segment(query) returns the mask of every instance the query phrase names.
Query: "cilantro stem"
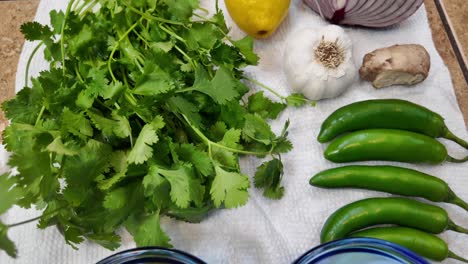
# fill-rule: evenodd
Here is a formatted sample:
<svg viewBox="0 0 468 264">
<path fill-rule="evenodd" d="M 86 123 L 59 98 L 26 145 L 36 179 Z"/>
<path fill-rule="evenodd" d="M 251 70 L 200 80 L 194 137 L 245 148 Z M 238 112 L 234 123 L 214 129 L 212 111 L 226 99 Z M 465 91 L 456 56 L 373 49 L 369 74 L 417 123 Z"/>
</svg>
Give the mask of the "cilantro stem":
<svg viewBox="0 0 468 264">
<path fill-rule="evenodd" d="M 25 76 L 25 84 L 23 84 L 27 87 L 28 86 L 29 74 L 30 66 L 32 62 L 32 60 L 35 55 L 39 49 L 39 48 L 45 43 L 41 41 L 34 49 L 29 57 L 26 65 Z"/>
<path fill-rule="evenodd" d="M 147 40 L 139 33 L 137 32 L 139 31 L 133 30 L 133 33 L 135 33 L 139 39 L 145 43 L 146 48 L 150 47 L 149 46 L 149 44 Z"/>
<path fill-rule="evenodd" d="M 174 45 L 174 48 L 178 51 L 187 59 L 190 64 L 192 64 L 193 67 L 196 67 L 196 65 L 193 61 L 191 57 L 186 54 L 181 48 L 176 45 Z"/>
<path fill-rule="evenodd" d="M 208 144 L 208 154 L 211 159 L 212 157 L 212 149 L 211 144 Z"/>
<path fill-rule="evenodd" d="M 285 101 L 286 97 L 282 96 L 271 88 L 253 79 L 243 76 L 244 79 L 257 85 L 267 90 L 279 98 Z"/>
<path fill-rule="evenodd" d="M 71 11 L 71 8 L 75 0 L 70 0 L 70 2 L 68 3 L 66 12 L 65 12 L 63 21 L 60 34 L 61 36 L 60 42 L 62 61 L 62 68 L 63 74 L 64 76 L 66 72 L 65 59 L 65 44 L 64 46 L 65 36 L 64 34 L 66 22 Z"/>
<path fill-rule="evenodd" d="M 43 105 L 41 109 L 35 122 L 35 126 L 37 126 L 42 117 L 43 114 L 45 110 L 46 109 L 44 105 Z"/>
<path fill-rule="evenodd" d="M 159 27 L 164 31 L 178 40 L 184 43 L 185 45 L 186 43 L 185 39 L 184 39 L 175 33 L 171 30 L 167 28 L 161 24 L 158 24 Z"/>
<path fill-rule="evenodd" d="M 165 19 L 163 18 L 153 16 L 147 13 L 141 11 L 124 2 L 123 4 L 127 7 L 133 12 L 136 13 L 149 20 L 153 20 L 169 24 L 178 25 L 183 26 L 184 24 L 183 23 Z"/>
<path fill-rule="evenodd" d="M 79 3 L 80 5 L 80 1 L 77 1 L 74 6 L 72 6 L 71 10 L 75 11 L 78 15 L 80 13 L 83 8 L 89 4 L 89 2 L 88 4 L 85 0 L 80 6 Z"/>
<path fill-rule="evenodd" d="M 203 22 L 210 23 L 216 25 L 217 25 L 216 22 L 202 15 L 194 13 L 193 16 L 198 18 L 202 20 L 191 20 L 191 23 Z"/>
<path fill-rule="evenodd" d="M 215 146 L 219 148 L 223 149 L 236 153 L 250 155 L 262 155 L 262 156 L 270 154 L 270 152 L 259 152 L 240 150 L 236 149 L 225 146 L 215 142 L 208 140 L 207 144 Z"/>
<path fill-rule="evenodd" d="M 134 107 L 138 105 L 137 101 L 131 93 L 125 92 L 125 99 Z M 146 123 L 150 123 L 144 117 L 137 112 L 137 108 L 134 113 Z M 142 127 L 141 124 L 140 127 Z"/>
<path fill-rule="evenodd" d="M 95 1 L 91 2 L 83 12 L 82 10 L 86 5 L 86 4 L 79 8 L 79 10 L 77 10 L 77 13 L 81 15 L 86 13 L 96 6 L 98 2 Z"/>
<path fill-rule="evenodd" d="M 257 85 L 267 90 L 282 100 L 283 100 L 284 103 L 288 104 L 287 100 L 288 98 L 289 97 L 282 96 L 271 88 L 253 79 L 243 76 L 243 80 L 244 79 Z M 309 103 L 310 105 L 315 106 L 315 102 L 309 99 L 305 98 L 303 98 L 304 101 Z"/>
<path fill-rule="evenodd" d="M 133 106 L 136 106 L 137 104 L 136 99 L 132 96 L 133 95 L 129 93 L 125 93 L 125 97 L 129 103 Z"/>
<path fill-rule="evenodd" d="M 126 92 L 125 93 L 125 98 L 133 107 L 137 106 L 137 101 L 133 95 L 133 94 Z M 129 86 L 129 84 L 127 79 L 126 74 L 123 74 L 123 79 L 124 83 L 128 88 Z M 146 121 L 140 114 L 136 112 L 136 113 L 140 118 L 146 122 Z M 117 105 L 117 108 L 120 109 L 120 106 Z M 133 147 L 133 144 L 132 145 Z"/>
<path fill-rule="evenodd" d="M 78 7 L 80 3 L 80 1 L 76 1 L 78 2 L 75 2 L 73 6 L 71 8 L 72 10 L 76 10 L 80 8 L 81 7 Z M 86 1 L 82 4 L 85 5 L 87 4 Z"/>
<path fill-rule="evenodd" d="M 185 115 L 182 115 L 185 120 L 187 123 L 200 138 L 207 144 L 208 148 L 208 149 L 211 153 L 211 146 L 215 146 L 222 149 L 227 150 L 231 152 L 242 154 L 253 155 L 266 155 L 271 154 L 271 150 L 270 152 L 258 152 L 241 150 L 228 147 L 212 141 L 208 138 L 197 128 L 193 126 Z"/>
<path fill-rule="evenodd" d="M 18 226 L 32 222 L 36 221 L 42 218 L 42 215 L 34 218 L 19 222 L 12 224 L 6 226 L 9 228 L 10 228 Z"/>
<path fill-rule="evenodd" d="M 62 209 L 64 208 L 62 207 L 60 207 L 48 213 L 40 215 L 40 216 L 23 221 L 12 224 L 7 225 L 7 228 L 10 228 L 26 224 L 39 220 L 43 217 L 46 216 L 53 214 L 57 212 Z"/>
<path fill-rule="evenodd" d="M 109 56 L 109 58 L 107 62 L 108 69 L 112 79 L 115 82 L 117 82 L 117 80 L 113 73 L 111 65 L 112 63 L 113 57 L 118 47 L 120 42 L 124 40 L 131 31 L 138 25 L 139 21 L 137 21 L 122 35 L 114 46 Z"/>
<path fill-rule="evenodd" d="M 75 73 L 78 78 L 80 82 L 84 84 L 85 83 L 78 69 L 77 65 L 75 65 Z"/>
<path fill-rule="evenodd" d="M 192 87 L 188 87 L 190 88 L 186 88 L 179 90 L 175 91 L 175 93 L 182 93 L 186 92 L 195 91 L 196 89 Z"/>
<path fill-rule="evenodd" d="M 209 10 L 206 9 L 201 7 L 199 7 L 197 8 L 207 14 L 209 14 Z"/>
</svg>

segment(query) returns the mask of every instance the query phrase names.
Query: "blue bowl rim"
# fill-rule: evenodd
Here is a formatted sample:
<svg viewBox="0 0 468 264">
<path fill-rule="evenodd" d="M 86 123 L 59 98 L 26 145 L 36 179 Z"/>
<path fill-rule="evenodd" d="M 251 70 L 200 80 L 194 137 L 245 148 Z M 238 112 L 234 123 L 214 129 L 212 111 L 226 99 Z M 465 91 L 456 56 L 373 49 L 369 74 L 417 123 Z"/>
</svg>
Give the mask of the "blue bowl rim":
<svg viewBox="0 0 468 264">
<path fill-rule="evenodd" d="M 331 241 L 320 245 L 313 248 L 309 250 L 298 258 L 291 264 L 306 264 L 307 259 L 306 258 L 312 254 L 317 254 L 334 246 L 356 244 L 358 243 L 362 246 L 366 245 L 373 246 L 378 246 L 404 256 L 416 264 L 431 264 L 427 260 L 417 254 L 409 249 L 394 243 L 384 240 L 372 238 L 367 238 L 358 237 L 354 238 L 347 238 Z"/>
<path fill-rule="evenodd" d="M 196 264 L 208 264 L 196 256 L 195 256 L 181 250 L 169 248 L 152 246 L 149 246 L 145 247 L 139 247 L 125 250 L 118 252 L 103 259 L 97 262 L 96 264 L 104 264 L 113 263 L 110 261 L 114 261 L 119 259 L 120 258 L 125 261 L 125 257 L 124 255 L 131 253 L 145 252 L 150 251 L 157 251 L 154 253 L 161 252 L 167 252 L 174 253 L 176 257 L 188 258 L 191 261 Z"/>
</svg>

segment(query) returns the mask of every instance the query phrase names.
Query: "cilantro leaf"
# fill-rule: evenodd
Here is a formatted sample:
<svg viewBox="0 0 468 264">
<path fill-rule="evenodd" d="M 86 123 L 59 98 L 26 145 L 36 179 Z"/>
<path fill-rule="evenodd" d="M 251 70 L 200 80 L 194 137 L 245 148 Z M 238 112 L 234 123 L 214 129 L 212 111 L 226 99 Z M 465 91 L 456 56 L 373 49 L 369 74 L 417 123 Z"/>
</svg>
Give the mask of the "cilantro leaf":
<svg viewBox="0 0 468 264">
<path fill-rule="evenodd" d="M 91 192 L 94 181 L 100 175 L 108 168 L 111 155 L 111 148 L 109 145 L 93 140 L 89 140 L 85 146 L 79 150 L 79 154 L 77 155 L 67 157 L 63 165 L 63 173 L 67 183 L 67 185 L 64 191 L 64 196 L 67 201 L 76 206 L 82 203 Z"/>
<path fill-rule="evenodd" d="M 216 26 L 210 23 L 197 23 L 192 25 L 192 27 L 187 31 L 186 38 L 187 44 L 189 49 L 196 50 L 200 48 L 211 49 L 215 44 L 223 35 L 217 28 Z"/>
<path fill-rule="evenodd" d="M 224 43 L 217 45 L 210 51 L 211 58 L 216 63 L 214 64 L 227 66 L 234 65 L 238 65 L 242 64 L 244 60 L 242 56 L 238 53 L 238 49 L 236 47 L 228 45 Z"/>
<path fill-rule="evenodd" d="M 250 182 L 247 176 L 241 174 L 236 172 L 230 172 L 226 171 L 219 166 L 215 166 L 216 175 L 211 188 L 210 193 L 214 203 L 216 207 L 222 206 L 220 205 L 224 203 L 225 208 L 232 208 L 244 205 L 247 201 L 249 196 L 247 189 L 250 187 Z"/>
<path fill-rule="evenodd" d="M 263 91 L 260 91 L 250 96 L 248 100 L 248 109 L 250 113 L 255 113 L 264 118 L 276 119 L 279 113 L 283 111 L 286 107 L 286 105 L 281 103 L 273 102 L 269 99 L 265 97 Z"/>
<path fill-rule="evenodd" d="M 157 189 L 159 187 L 167 181 L 167 180 L 158 173 L 158 167 L 155 165 L 151 165 L 148 170 L 148 174 L 144 176 L 143 183 L 142 181 L 144 188 L 145 192 L 145 196 L 150 196 L 154 194 L 154 193 Z"/>
<path fill-rule="evenodd" d="M 181 144 L 176 147 L 176 151 L 178 154 L 180 159 L 186 162 L 192 163 L 195 167 L 203 176 L 208 176 L 214 172 L 212 161 L 207 153 L 198 149 L 192 144 Z"/>
<path fill-rule="evenodd" d="M 69 226 L 78 228 L 78 234 L 85 237 L 90 234 L 102 235 L 100 239 L 107 237 L 112 240 L 108 243 L 115 244 L 115 240 L 112 236 L 120 225 L 122 225 L 131 214 L 138 214 L 144 211 L 144 207 L 145 199 L 143 195 L 143 187 L 139 181 L 130 181 L 118 188 L 106 193 L 105 197 L 102 192 L 90 192 L 89 199 L 82 203 L 79 208 L 68 207 L 60 211 L 60 215 L 56 219 L 66 228 Z M 119 206 L 118 202 L 119 192 L 113 193 L 114 190 L 120 190 L 122 187 L 124 191 L 119 194 L 126 196 L 125 206 Z M 108 196 L 107 203 L 104 199 Z M 108 208 L 104 207 L 105 202 Z"/>
<path fill-rule="evenodd" d="M 152 203 L 155 207 L 155 209 L 163 209 L 169 207 L 172 203 L 170 195 L 171 187 L 169 181 L 163 177 L 158 172 L 158 167 L 155 165 L 150 165 L 148 172 L 144 177 L 142 183 L 144 187 L 144 195 L 150 199 L 151 199 Z"/>
<path fill-rule="evenodd" d="M 194 9 L 198 7 L 199 3 L 198 4 L 198 0 L 187 0 L 181 1 L 167 0 L 163 0 L 164 3 L 168 6 L 168 10 L 174 20 L 183 21 L 188 21 L 189 19 L 192 15 Z"/>
<path fill-rule="evenodd" d="M 311 106 L 315 106 L 316 103 L 313 101 L 308 100 L 303 94 L 295 93 L 296 94 L 292 94 L 287 97 L 286 96 L 286 101 L 288 105 L 288 106 L 299 107 L 303 106 L 307 104 L 310 104 Z"/>
<path fill-rule="evenodd" d="M 53 142 L 48 145 L 46 149 L 50 152 L 56 153 L 62 155 L 71 156 L 79 154 L 78 150 L 78 146 L 72 141 L 68 141 L 65 143 L 63 143 L 62 139 L 59 135 L 59 137 L 55 138 Z"/>
<path fill-rule="evenodd" d="M 248 64 L 253 65 L 257 65 L 258 63 L 259 57 L 254 53 L 253 48 L 253 41 L 252 37 L 248 36 L 247 36 L 243 38 L 243 39 L 235 41 L 232 42 L 235 47 L 237 47 L 245 58 Z"/>
<path fill-rule="evenodd" d="M 157 66 L 149 63 L 145 70 L 145 72 L 138 80 L 133 91 L 134 94 L 153 96 L 160 94 L 165 93 L 175 88 L 175 86 L 170 76 L 160 68 Z"/>
<path fill-rule="evenodd" d="M 110 161 L 110 163 L 115 173 L 108 178 L 100 181 L 99 180 L 98 187 L 99 188 L 103 190 L 107 190 L 114 186 L 114 185 L 120 181 L 126 176 L 128 167 L 127 160 L 127 153 L 123 151 L 116 151 L 111 154 Z"/>
<path fill-rule="evenodd" d="M 282 161 L 276 158 L 264 163 L 258 167 L 254 179 L 254 186 L 257 188 L 264 188 L 263 195 L 269 198 L 274 199 L 280 199 L 284 194 L 284 187 L 280 185 L 281 179 L 283 175 L 283 166 Z"/>
<path fill-rule="evenodd" d="M 5 173 L 1 175 L 0 176 L 0 214 L 4 213 L 5 212 L 20 198 L 22 194 L 19 188 L 15 187 L 15 180 L 13 177 L 9 177 L 9 173 Z"/>
<path fill-rule="evenodd" d="M 127 117 L 119 115 L 115 112 L 113 114 L 112 112 L 112 117 L 117 123 L 117 124 L 113 129 L 114 134 L 118 137 L 122 138 L 126 138 L 130 136 L 131 136 L 131 127 L 128 119 L 127 118 Z"/>
<path fill-rule="evenodd" d="M 89 136 L 87 137 L 92 137 L 93 135 L 93 131 L 90 120 L 85 117 L 83 113 L 76 113 L 72 112 L 69 108 L 65 108 L 63 111 L 62 118 L 62 127 L 69 132 L 74 135 L 82 137 Z"/>
<path fill-rule="evenodd" d="M 262 143 L 266 145 L 270 145 L 273 141 L 275 137 L 270 127 L 266 121 L 258 115 L 249 114 L 245 116 L 245 124 L 243 130 L 244 135 L 250 139 Z"/>
<path fill-rule="evenodd" d="M 43 25 L 35 21 L 31 22 L 29 22 L 22 24 L 20 29 L 26 40 L 32 41 L 37 40 L 43 40 L 47 39 L 53 35 L 52 30 L 47 25 Z"/>
<path fill-rule="evenodd" d="M 107 86 L 108 81 L 106 78 L 106 73 L 105 68 L 101 67 L 102 68 L 94 68 L 90 69 L 87 73 L 86 80 L 88 81 L 85 86 L 86 88 L 81 91 L 78 95 L 76 101 L 76 105 L 84 109 L 90 108 L 93 104 L 98 95 L 100 94 L 103 89 L 102 88 Z"/>
<path fill-rule="evenodd" d="M 61 210 L 60 208 L 67 206 L 67 202 L 63 200 L 52 200 L 48 202 L 47 203 L 46 208 L 45 208 L 37 226 L 41 229 L 44 229 L 52 225 L 56 221 L 58 216 L 62 216 L 63 209 Z"/>
<path fill-rule="evenodd" d="M 216 11 L 217 12 L 213 15 L 211 20 L 218 26 L 220 30 L 227 34 L 229 31 L 228 27 L 227 27 L 224 15 L 222 11 L 217 6 Z"/>
<path fill-rule="evenodd" d="M 69 245 L 74 249 L 76 250 L 78 249 L 77 245 L 83 242 L 84 240 L 83 236 L 80 231 L 80 229 L 71 226 L 67 226 L 60 228 L 60 224 L 59 226 L 59 230 L 61 229 L 65 239 L 65 242 Z"/>
<path fill-rule="evenodd" d="M 112 117 L 118 120 L 115 120 L 106 118 L 99 114 L 90 111 L 86 111 L 87 114 L 92 122 L 95 126 L 97 128 L 102 131 L 104 135 L 108 136 L 115 135 L 119 137 L 124 138 L 130 136 L 131 131 L 130 125 L 128 121 L 125 117 L 120 116 L 116 114 L 112 114 Z"/>
<path fill-rule="evenodd" d="M 102 131 L 105 135 L 109 136 L 114 134 L 114 129 L 119 125 L 114 120 L 108 119 L 104 117 L 97 113 L 94 113 L 90 111 L 87 111 L 86 113 L 96 128 L 97 128 Z"/>
<path fill-rule="evenodd" d="M 133 214 L 126 222 L 125 225 L 127 229 L 133 236 L 136 243 L 138 247 L 150 246 L 173 247 L 170 243 L 170 239 L 165 232 L 161 229 L 160 222 L 160 215 L 158 211 L 154 213 L 149 215 L 137 215 Z"/>
<path fill-rule="evenodd" d="M 65 108 L 75 111 L 77 107 L 75 105 L 76 98 L 79 92 L 84 86 L 80 83 L 70 80 L 68 75 L 64 76 L 62 71 L 57 68 L 51 68 L 50 70 L 41 72 L 37 79 L 32 79 L 33 86 L 33 90 L 43 91 L 42 100 L 38 103 L 42 103 L 45 108 L 55 117 L 61 114 Z"/>
<path fill-rule="evenodd" d="M 190 205 L 190 201 L 194 201 L 196 203 L 200 203 L 203 195 L 203 187 L 199 181 L 194 178 L 192 167 L 186 164 L 182 164 L 179 168 L 171 170 L 164 169 L 160 168 L 157 169 L 158 174 L 162 175 L 166 179 L 168 180 L 171 186 L 171 190 L 170 193 L 172 201 L 180 208 L 186 208 Z"/>
<path fill-rule="evenodd" d="M 280 136 L 277 137 L 274 142 L 274 147 L 272 151 L 272 153 L 285 153 L 290 151 L 293 147 L 292 143 L 291 142 L 287 137 L 288 133 L 287 130 L 291 121 L 287 120 L 284 125 L 283 129 Z"/>
<path fill-rule="evenodd" d="M 69 41 L 69 50 L 73 55 L 78 53 L 83 47 L 87 47 L 91 41 L 92 41 L 95 36 L 92 30 L 89 26 L 85 24 L 77 35 L 73 36 Z"/>
<path fill-rule="evenodd" d="M 280 137 L 276 139 L 272 153 L 285 153 L 290 151 L 293 149 L 293 145 L 290 140 L 285 137 Z"/>
<path fill-rule="evenodd" d="M 8 227 L 1 222 L 0 223 L 0 250 L 4 250 L 8 255 L 14 258 L 18 257 L 17 256 L 17 251 L 16 247 L 12 241 L 11 241 L 7 235 Z"/>
<path fill-rule="evenodd" d="M 106 209 L 109 209 L 114 210 L 119 209 L 125 206 L 130 194 L 128 189 L 124 187 L 123 187 L 110 191 L 105 197 L 104 202 L 103 204 Z"/>
<path fill-rule="evenodd" d="M 125 86 L 120 82 L 119 81 L 115 82 L 112 82 L 111 84 L 103 86 L 99 93 L 99 95 L 103 97 L 105 99 L 111 99 L 118 96 L 119 95 L 125 90 Z"/>
<path fill-rule="evenodd" d="M 212 204 L 208 204 L 203 207 L 194 207 L 184 208 L 172 207 L 167 213 L 167 215 L 176 219 L 179 220 L 192 223 L 198 223 L 202 221 L 211 211 L 215 209 Z"/>
<path fill-rule="evenodd" d="M 210 96 L 213 100 L 219 104 L 223 104 L 238 97 L 239 93 L 236 87 L 237 83 L 232 76 L 229 70 L 224 67 L 220 67 L 217 71 L 213 79 L 208 83 L 206 72 L 204 70 L 197 68 L 195 72 L 196 74 L 195 81 L 193 89 L 206 94 Z"/>
<path fill-rule="evenodd" d="M 216 146 L 212 146 L 212 155 L 215 160 L 226 167 L 234 169 L 238 169 L 238 154 L 226 149 Z M 242 148 L 239 143 L 241 135 L 241 131 L 236 129 L 229 129 L 224 135 L 222 140 L 218 142 L 221 145 L 235 149 L 241 150 Z"/>
<path fill-rule="evenodd" d="M 164 41 L 166 42 L 161 41 L 159 42 L 154 42 L 150 44 L 150 47 L 155 51 L 162 51 L 167 53 L 168 52 L 174 47 L 174 43 L 171 41 Z"/>
<path fill-rule="evenodd" d="M 48 152 L 43 151 L 53 140 L 52 136 L 33 126 L 22 126 L 16 123 L 7 128 L 4 133 L 7 150 L 15 150 L 11 155 L 8 164 L 12 168 L 17 167 L 19 174 L 15 176 L 15 180 L 21 188 L 23 196 L 17 203 L 24 207 L 28 207 L 39 199 L 42 194 L 42 199 L 48 199 L 51 194 L 55 191 L 58 186 L 57 176 L 53 173 L 50 166 L 51 158 Z"/>
<path fill-rule="evenodd" d="M 227 131 L 227 127 L 225 123 L 221 121 L 218 121 L 210 127 L 209 132 L 210 138 L 214 140 L 215 141 L 221 141 Z"/>
<path fill-rule="evenodd" d="M 2 110 L 4 111 L 7 118 L 14 122 L 30 124 L 34 124 L 40 111 L 42 107 L 41 103 L 43 94 L 41 89 L 40 91 L 37 86 L 33 89 L 25 87 L 17 93 L 15 98 L 4 102 L 2 105 Z"/>
<path fill-rule="evenodd" d="M 221 142 L 219 142 L 228 147 L 236 149 L 242 149 L 242 147 L 239 143 L 241 136 L 241 130 L 235 129 L 229 129 L 224 135 L 224 136 Z"/>
<path fill-rule="evenodd" d="M 158 130 L 164 126 L 163 120 L 159 117 L 154 119 L 158 121 L 158 127 L 156 127 L 152 124 L 146 124 L 142 129 L 136 141 L 134 146 L 130 152 L 127 159 L 129 163 L 141 164 L 147 160 L 152 157 L 153 153 L 151 146 L 159 140 L 157 133 Z"/>
<path fill-rule="evenodd" d="M 221 112 L 220 119 L 228 125 L 228 126 L 237 128 L 241 128 L 244 126 L 245 120 L 245 116 L 248 112 L 246 108 L 238 103 L 237 101 L 233 100 L 224 105 L 221 105 Z"/>
<path fill-rule="evenodd" d="M 171 190 L 170 193 L 172 201 L 180 208 L 188 208 L 190 201 L 190 178 L 192 178 L 192 168 L 189 166 L 182 166 L 175 170 L 167 170 L 158 168 L 158 173 L 164 176 L 169 182 L 171 186 Z"/>
<path fill-rule="evenodd" d="M 89 234 L 85 237 L 96 243 L 110 250 L 115 250 L 119 248 L 120 246 L 121 240 L 120 236 L 117 235 L 113 233 L 109 233 L 105 234 L 104 233 L 100 234 Z"/>
<path fill-rule="evenodd" d="M 53 28 L 53 33 L 55 34 L 59 34 L 61 31 L 61 29 L 65 19 L 65 14 L 61 11 L 53 10 L 50 12 L 50 16 L 51 24 Z"/>
<path fill-rule="evenodd" d="M 188 100 L 184 97 L 180 96 L 173 96 L 175 97 L 171 97 L 168 101 L 168 104 L 172 111 L 185 115 L 190 121 L 192 123 L 195 125 L 200 126 L 201 124 L 201 116 L 200 116 L 198 107 L 193 103 Z"/>
<path fill-rule="evenodd" d="M 238 165 L 239 159 L 238 154 L 228 150 L 214 146 L 212 149 L 212 156 L 214 160 L 215 161 L 225 167 L 233 169 L 238 169 Z"/>
</svg>

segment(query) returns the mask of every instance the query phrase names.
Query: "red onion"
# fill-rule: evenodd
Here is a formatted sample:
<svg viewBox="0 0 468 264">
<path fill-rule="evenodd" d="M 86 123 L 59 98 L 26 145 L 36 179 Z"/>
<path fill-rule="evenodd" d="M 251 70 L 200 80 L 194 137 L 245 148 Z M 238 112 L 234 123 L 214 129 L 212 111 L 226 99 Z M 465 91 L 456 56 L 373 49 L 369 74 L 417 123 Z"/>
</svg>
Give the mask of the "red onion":
<svg viewBox="0 0 468 264">
<path fill-rule="evenodd" d="M 335 24 L 357 25 L 376 28 L 389 26 L 401 22 L 416 12 L 417 10 L 422 4 L 424 0 L 303 0 L 306 5 L 326 19 Z"/>
</svg>

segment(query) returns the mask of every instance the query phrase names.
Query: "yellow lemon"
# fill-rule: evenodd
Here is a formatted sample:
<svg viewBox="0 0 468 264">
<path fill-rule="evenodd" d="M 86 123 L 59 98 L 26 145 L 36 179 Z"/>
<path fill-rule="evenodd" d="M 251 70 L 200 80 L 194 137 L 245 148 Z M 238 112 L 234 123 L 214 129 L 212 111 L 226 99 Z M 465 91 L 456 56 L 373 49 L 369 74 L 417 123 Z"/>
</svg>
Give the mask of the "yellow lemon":
<svg viewBox="0 0 468 264">
<path fill-rule="evenodd" d="M 232 18 L 239 27 L 241 29 L 248 34 L 256 38 L 265 38 L 271 35 L 281 23 L 288 13 L 290 2 L 290 0 L 224 0 L 229 13 Z"/>
</svg>

